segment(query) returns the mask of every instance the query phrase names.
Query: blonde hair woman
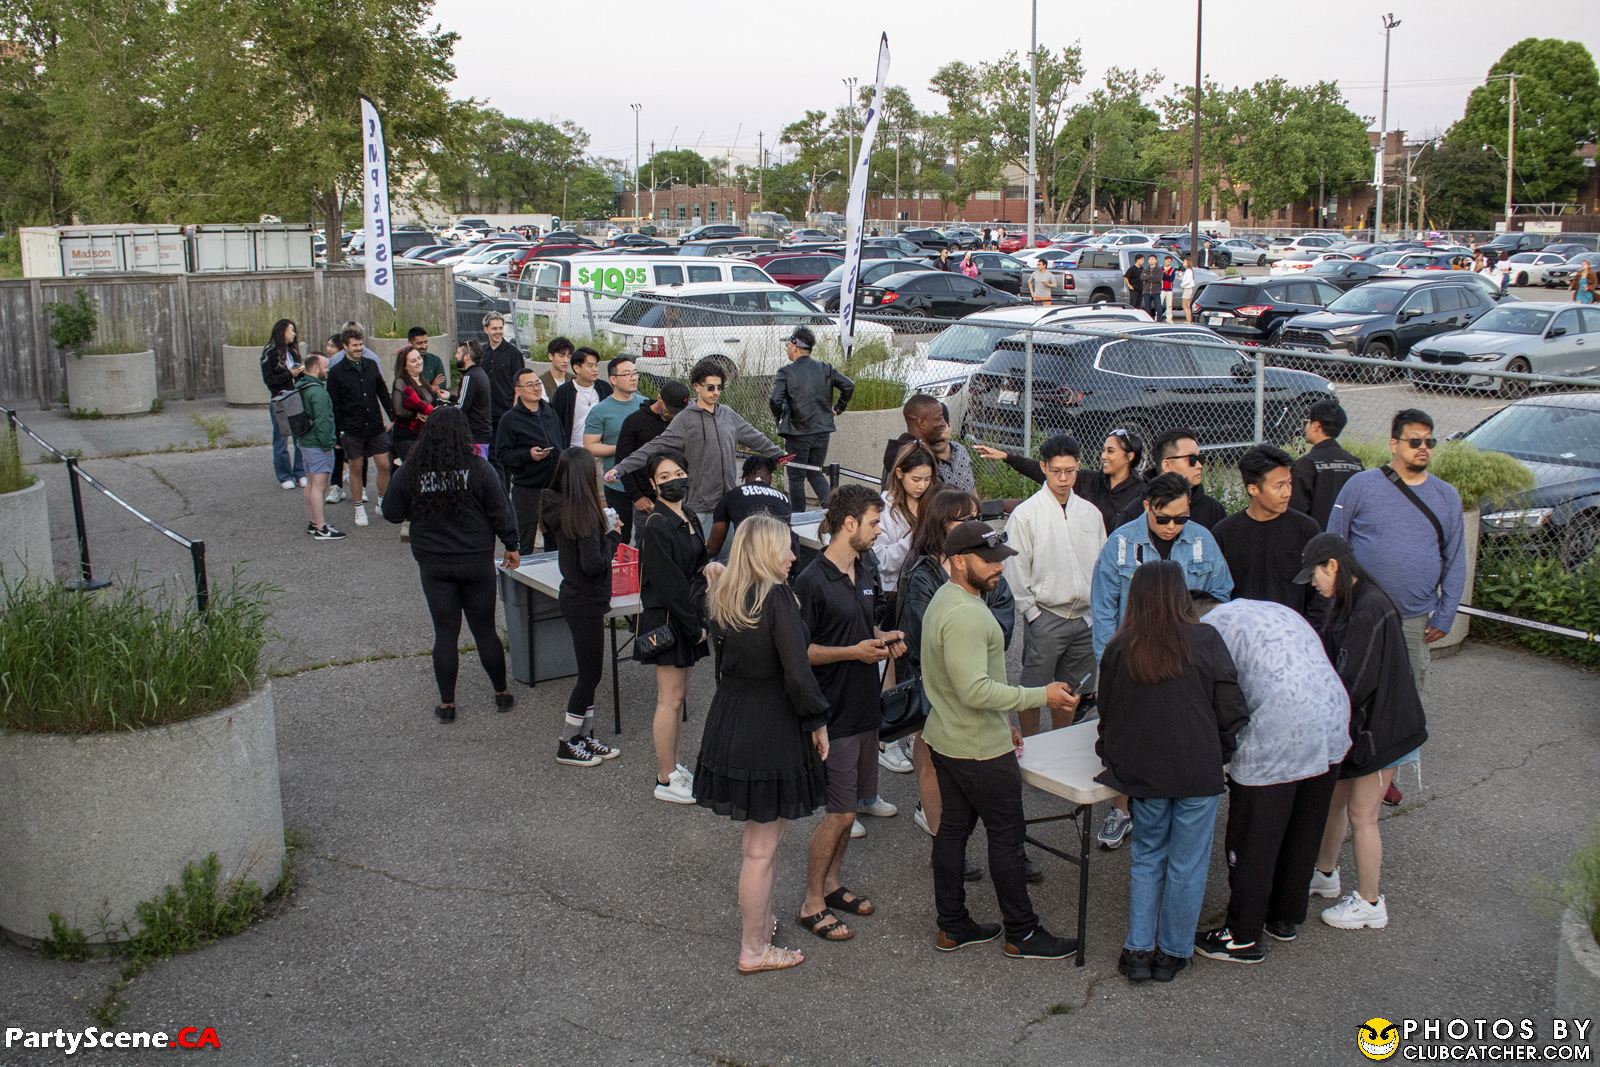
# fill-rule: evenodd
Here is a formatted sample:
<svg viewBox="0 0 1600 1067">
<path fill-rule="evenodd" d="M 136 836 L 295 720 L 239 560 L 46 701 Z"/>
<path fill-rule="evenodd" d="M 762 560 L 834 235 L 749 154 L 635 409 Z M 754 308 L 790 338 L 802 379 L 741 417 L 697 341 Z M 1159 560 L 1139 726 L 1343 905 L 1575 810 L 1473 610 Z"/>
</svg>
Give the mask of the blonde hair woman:
<svg viewBox="0 0 1600 1067">
<path fill-rule="evenodd" d="M 827 757 L 827 703 L 807 659 L 809 639 L 797 602 L 786 581 L 794 559 L 788 526 L 770 516 L 755 515 L 737 525 L 726 569 L 714 579 L 709 598 L 709 624 L 721 649 L 721 673 L 702 738 L 693 783 L 695 802 L 745 825 L 738 893 L 742 923 L 738 969 L 741 974 L 786 969 L 804 962 L 803 954 L 771 944 L 777 927 L 772 904 L 776 853 L 788 820 L 811 815 L 824 801 L 826 786 L 822 762 Z"/>
</svg>

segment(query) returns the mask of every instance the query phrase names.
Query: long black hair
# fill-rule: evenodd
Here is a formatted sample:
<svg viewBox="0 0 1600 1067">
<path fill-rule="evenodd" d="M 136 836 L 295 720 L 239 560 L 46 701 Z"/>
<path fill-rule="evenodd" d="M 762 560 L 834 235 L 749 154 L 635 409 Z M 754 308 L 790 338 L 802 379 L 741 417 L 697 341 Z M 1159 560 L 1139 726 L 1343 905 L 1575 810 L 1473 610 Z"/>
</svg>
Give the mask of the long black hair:
<svg viewBox="0 0 1600 1067">
<path fill-rule="evenodd" d="M 274 354 L 286 356 L 292 353 L 298 361 L 299 357 L 298 326 L 291 320 L 287 319 L 279 319 L 271 329 L 270 347 Z M 294 327 L 296 331 L 296 340 L 292 342 L 287 341 L 287 332 L 290 327 Z"/>
<path fill-rule="evenodd" d="M 455 517 L 465 512 L 469 496 L 468 483 L 475 453 L 465 416 L 456 406 L 446 405 L 435 409 L 426 422 L 402 469 L 411 486 L 414 512 L 419 516 Z"/>
<path fill-rule="evenodd" d="M 1379 590 L 1387 599 L 1387 594 L 1369 572 L 1357 562 L 1353 554 L 1345 553 L 1334 557 L 1339 565 L 1334 581 L 1335 585 L 1331 602 L 1331 609 L 1327 612 L 1323 628 L 1325 632 L 1330 629 L 1346 623 L 1353 608 L 1355 587 L 1358 580 L 1369 588 Z"/>
<path fill-rule="evenodd" d="M 552 486 L 559 499 L 559 518 L 561 533 L 572 539 L 585 538 L 595 533 L 601 527 L 603 508 L 598 488 L 598 475 L 595 457 L 582 447 L 570 447 L 562 451 L 558 459 Z"/>
<path fill-rule="evenodd" d="M 1197 622 L 1181 564 L 1172 561 L 1158 560 L 1141 565 L 1134 571 L 1128 590 L 1125 617 L 1111 641 L 1121 647 L 1131 680 L 1143 685 L 1154 685 L 1180 677 L 1190 662 L 1190 648 L 1184 625 Z"/>
</svg>

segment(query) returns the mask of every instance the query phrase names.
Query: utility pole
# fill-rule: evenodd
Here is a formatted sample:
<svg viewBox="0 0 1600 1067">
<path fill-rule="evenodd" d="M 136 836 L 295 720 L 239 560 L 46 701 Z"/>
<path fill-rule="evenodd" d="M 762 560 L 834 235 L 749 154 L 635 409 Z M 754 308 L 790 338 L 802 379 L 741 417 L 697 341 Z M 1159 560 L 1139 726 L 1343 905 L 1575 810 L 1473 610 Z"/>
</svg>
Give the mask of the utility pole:
<svg viewBox="0 0 1600 1067">
<path fill-rule="evenodd" d="M 847 104 L 845 112 L 845 123 L 847 135 L 847 152 L 844 170 L 848 173 L 853 174 L 854 160 L 853 137 L 853 116 L 855 100 L 855 89 L 859 79 L 852 77 L 846 77 L 841 79 L 847 90 Z"/>
<path fill-rule="evenodd" d="M 1089 228 L 1092 234 L 1097 212 L 1097 189 L 1096 185 L 1097 171 L 1097 131 L 1092 130 L 1091 135 L 1088 222 Z"/>
<path fill-rule="evenodd" d="M 633 206 L 633 213 L 636 218 L 639 213 L 640 207 L 640 180 L 641 164 L 639 148 L 640 144 L 639 123 L 642 104 L 638 103 L 632 103 L 629 108 L 635 113 L 636 139 L 634 160 L 635 180 L 635 198 Z"/>
<path fill-rule="evenodd" d="M 1195 77 L 1192 120 L 1193 132 L 1193 184 L 1191 205 L 1192 213 L 1190 228 L 1190 254 L 1196 263 L 1205 266 L 1207 262 L 1199 245 L 1199 222 L 1201 191 L 1201 125 L 1203 0 L 1196 0 L 1196 26 Z"/>
<path fill-rule="evenodd" d="M 651 164 L 650 164 L 652 183 L 652 194 L 650 204 L 651 209 L 650 214 L 653 222 L 656 218 L 656 194 L 657 190 L 656 186 L 655 167 L 655 141 L 650 142 L 651 150 Z"/>
<path fill-rule="evenodd" d="M 895 225 L 894 232 L 898 233 L 898 222 L 901 214 L 900 201 L 901 196 L 900 175 L 901 131 L 898 127 L 896 132 L 895 177 Z"/>
<path fill-rule="evenodd" d="M 762 206 L 765 210 L 764 197 L 764 172 L 765 168 L 764 131 L 758 131 L 758 201 Z"/>
<path fill-rule="evenodd" d="M 1516 80 L 1519 75 L 1512 73 L 1507 76 L 1509 80 L 1508 121 L 1508 140 L 1505 202 L 1506 222 L 1506 232 L 1511 232 L 1514 205 L 1513 200 L 1513 178 L 1515 151 L 1515 121 L 1517 102 Z"/>
<path fill-rule="evenodd" d="M 1031 9 L 1030 63 L 1029 84 L 1029 152 L 1026 188 L 1026 247 L 1032 249 L 1035 243 L 1035 202 L 1037 194 L 1037 163 L 1036 152 L 1037 130 L 1037 6 L 1037 0 L 1032 0 Z"/>
<path fill-rule="evenodd" d="M 1401 24 L 1401 20 L 1395 18 L 1391 12 L 1382 17 L 1385 34 L 1385 47 L 1380 119 L 1380 128 L 1375 165 L 1375 203 L 1372 241 L 1378 243 L 1383 222 L 1383 212 L 1385 169 L 1385 156 L 1387 133 L 1387 108 L 1389 92 L 1390 40 L 1391 30 Z"/>
</svg>

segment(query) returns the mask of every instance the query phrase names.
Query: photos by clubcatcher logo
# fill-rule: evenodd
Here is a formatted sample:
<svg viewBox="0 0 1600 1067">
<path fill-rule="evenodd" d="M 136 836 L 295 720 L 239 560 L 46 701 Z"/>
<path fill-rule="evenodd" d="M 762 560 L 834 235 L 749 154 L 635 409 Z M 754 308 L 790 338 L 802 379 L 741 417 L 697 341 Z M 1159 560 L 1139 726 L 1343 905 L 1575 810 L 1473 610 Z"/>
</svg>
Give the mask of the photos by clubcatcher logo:
<svg viewBox="0 0 1600 1067">
<path fill-rule="evenodd" d="M 1529 1018 L 1429 1018 L 1394 1021 L 1377 1015 L 1359 1024 L 1356 1034 L 1357 1047 L 1364 1058 L 1378 1063 L 1393 1058 L 1413 1062 L 1445 1061 L 1494 1062 L 1525 1061 L 1592 1062 L 1592 1049 L 1589 1038 L 1595 1020 L 1558 1018 L 1542 1024 Z"/>
</svg>

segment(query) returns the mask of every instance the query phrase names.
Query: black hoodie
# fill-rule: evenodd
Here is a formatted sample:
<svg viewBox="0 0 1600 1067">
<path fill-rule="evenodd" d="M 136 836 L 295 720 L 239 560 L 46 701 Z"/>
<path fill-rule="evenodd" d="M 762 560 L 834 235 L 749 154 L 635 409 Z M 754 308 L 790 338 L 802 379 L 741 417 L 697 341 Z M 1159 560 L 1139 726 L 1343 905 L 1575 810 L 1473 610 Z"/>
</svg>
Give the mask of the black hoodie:
<svg viewBox="0 0 1600 1067">
<path fill-rule="evenodd" d="M 1370 580 L 1358 580 L 1354 587 L 1348 614 L 1340 619 L 1332 609 L 1322 635 L 1329 657 L 1350 694 L 1352 713 L 1350 732 L 1352 747 L 1342 766 L 1340 778 L 1357 778 L 1381 769 L 1420 746 L 1427 738 L 1424 709 L 1412 675 L 1399 612 L 1383 589 Z"/>
<path fill-rule="evenodd" d="M 420 562 L 467 563 L 493 559 L 494 540 L 498 537 L 509 552 L 517 549 L 519 534 L 517 522 L 497 475 L 485 460 L 473 454 L 464 469 L 451 473 L 467 481 L 467 493 L 462 509 L 455 515 L 416 514 L 415 503 L 418 493 L 432 492 L 432 485 L 414 486 L 415 466 L 409 463 L 401 466 L 394 474 L 382 502 L 382 516 L 392 524 L 410 520 L 410 543 L 413 556 Z"/>
<path fill-rule="evenodd" d="M 554 406 L 541 400 L 536 411 L 531 411 L 521 403 L 516 404 L 500 418 L 496 432 L 493 453 L 495 463 L 509 473 L 513 486 L 525 489 L 542 489 L 548 486 L 553 476 L 559 454 L 566 447 Z M 534 460 L 529 451 L 535 447 L 553 449 L 543 460 Z"/>
</svg>

